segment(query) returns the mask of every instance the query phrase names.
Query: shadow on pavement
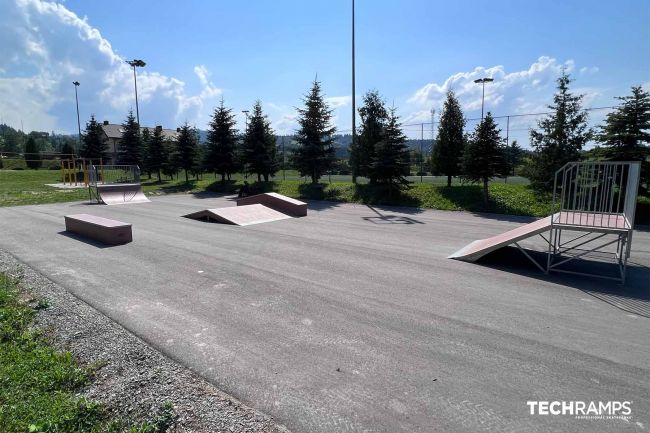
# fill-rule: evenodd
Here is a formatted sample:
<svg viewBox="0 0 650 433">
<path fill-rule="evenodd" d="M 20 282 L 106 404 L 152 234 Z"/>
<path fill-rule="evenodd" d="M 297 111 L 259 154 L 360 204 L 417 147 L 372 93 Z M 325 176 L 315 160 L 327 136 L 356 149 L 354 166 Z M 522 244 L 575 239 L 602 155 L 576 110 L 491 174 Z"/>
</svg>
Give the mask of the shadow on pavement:
<svg viewBox="0 0 650 433">
<path fill-rule="evenodd" d="M 578 289 L 600 300 L 627 312 L 650 318 L 650 268 L 637 264 L 633 261 L 628 261 L 626 282 L 623 287 L 617 282 L 599 278 L 559 273 L 544 274 L 519 251 L 514 247 L 505 247 L 489 254 L 480 259 L 477 264 L 488 267 Z M 586 272 L 605 275 L 616 275 L 617 268 L 615 264 L 589 260 L 575 261 L 568 270 L 579 272 Z M 534 259 L 541 263 L 546 263 L 546 253 L 527 251 Z"/>
<path fill-rule="evenodd" d="M 110 245 L 79 235 L 65 231 L 60 231 L 58 234 L 90 245 L 100 249 L 110 248 L 122 246 L 123 245 Z"/>
</svg>

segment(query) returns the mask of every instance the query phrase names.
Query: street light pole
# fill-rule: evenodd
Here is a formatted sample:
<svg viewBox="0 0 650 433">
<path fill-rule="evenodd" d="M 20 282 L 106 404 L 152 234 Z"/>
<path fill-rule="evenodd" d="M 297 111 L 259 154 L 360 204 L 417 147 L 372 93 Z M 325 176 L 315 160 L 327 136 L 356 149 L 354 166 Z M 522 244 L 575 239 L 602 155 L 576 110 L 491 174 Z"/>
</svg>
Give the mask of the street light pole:
<svg viewBox="0 0 650 433">
<path fill-rule="evenodd" d="M 147 66 L 145 62 L 139 59 L 136 59 L 125 62 L 132 66 L 133 70 L 136 105 L 136 117 L 138 124 L 139 125 L 140 125 L 139 114 L 138 99 L 137 88 L 137 84 L 136 67 L 142 67 Z"/>
<path fill-rule="evenodd" d="M 75 87 L 75 92 L 76 106 L 78 125 L 78 141 L 79 145 L 78 150 L 82 149 L 81 148 L 81 140 L 80 119 L 79 111 L 78 98 L 78 94 L 77 89 L 80 84 L 78 81 L 74 81 L 73 84 Z"/>
<path fill-rule="evenodd" d="M 484 114 L 484 99 L 485 83 L 494 81 L 493 78 L 484 78 L 480 79 L 474 80 L 474 83 L 481 84 L 482 84 L 482 97 L 481 116 L 481 120 L 483 120 Z"/>
<path fill-rule="evenodd" d="M 242 114 L 243 112 L 245 115 L 245 132 L 247 131 L 248 123 L 248 116 L 249 110 L 242 110 Z"/>
<path fill-rule="evenodd" d="M 355 87 L 355 0 L 352 0 L 352 146 L 354 147 L 356 144 L 356 110 Z M 353 173 L 353 182 L 356 183 L 356 176 L 355 167 L 352 167 Z"/>
</svg>

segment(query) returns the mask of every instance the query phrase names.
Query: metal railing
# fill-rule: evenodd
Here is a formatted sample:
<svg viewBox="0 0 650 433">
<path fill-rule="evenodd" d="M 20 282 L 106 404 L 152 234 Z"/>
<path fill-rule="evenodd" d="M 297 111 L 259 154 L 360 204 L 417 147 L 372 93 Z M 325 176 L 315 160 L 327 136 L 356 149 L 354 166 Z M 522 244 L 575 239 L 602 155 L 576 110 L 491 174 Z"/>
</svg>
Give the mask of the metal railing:
<svg viewBox="0 0 650 433">
<path fill-rule="evenodd" d="M 609 228 L 629 230 L 633 229 L 639 181 L 640 169 L 640 162 L 587 161 L 568 163 L 556 172 L 554 181 L 553 208 L 555 213 L 552 219 L 552 225 L 567 225 L 585 227 Z"/>
<path fill-rule="evenodd" d="M 140 168 L 136 165 L 104 165 L 96 166 L 91 166 L 89 176 L 91 185 L 95 186 L 100 185 L 120 184 L 131 183 L 140 183 Z"/>
</svg>

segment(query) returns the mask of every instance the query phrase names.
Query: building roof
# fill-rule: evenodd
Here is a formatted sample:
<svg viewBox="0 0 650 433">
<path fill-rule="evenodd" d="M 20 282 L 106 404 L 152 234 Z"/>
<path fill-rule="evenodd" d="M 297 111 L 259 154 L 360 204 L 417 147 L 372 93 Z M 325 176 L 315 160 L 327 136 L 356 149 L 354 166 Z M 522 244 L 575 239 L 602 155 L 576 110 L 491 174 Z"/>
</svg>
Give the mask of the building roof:
<svg viewBox="0 0 650 433">
<path fill-rule="evenodd" d="M 121 139 L 124 131 L 123 126 L 119 124 L 102 123 L 101 125 L 104 132 L 109 139 Z M 162 130 L 163 136 L 165 140 L 175 140 L 178 134 L 178 132 L 174 129 L 167 129 L 163 128 Z M 152 133 L 155 128 L 149 127 L 143 127 L 140 129 L 149 129 Z"/>
</svg>

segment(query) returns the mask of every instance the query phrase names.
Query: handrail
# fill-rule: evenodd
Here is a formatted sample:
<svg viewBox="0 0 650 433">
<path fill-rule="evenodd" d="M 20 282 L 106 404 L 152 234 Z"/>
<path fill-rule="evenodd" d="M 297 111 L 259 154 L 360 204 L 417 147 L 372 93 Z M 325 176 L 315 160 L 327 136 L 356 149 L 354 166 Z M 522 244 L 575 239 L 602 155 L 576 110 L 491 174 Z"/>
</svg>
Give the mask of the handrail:
<svg viewBox="0 0 650 433">
<path fill-rule="evenodd" d="M 622 161 L 586 161 L 582 162 L 569 162 L 555 172 L 552 207 L 554 214 L 550 224 L 623 229 L 629 230 L 633 228 L 640 173 L 640 162 Z"/>
</svg>

